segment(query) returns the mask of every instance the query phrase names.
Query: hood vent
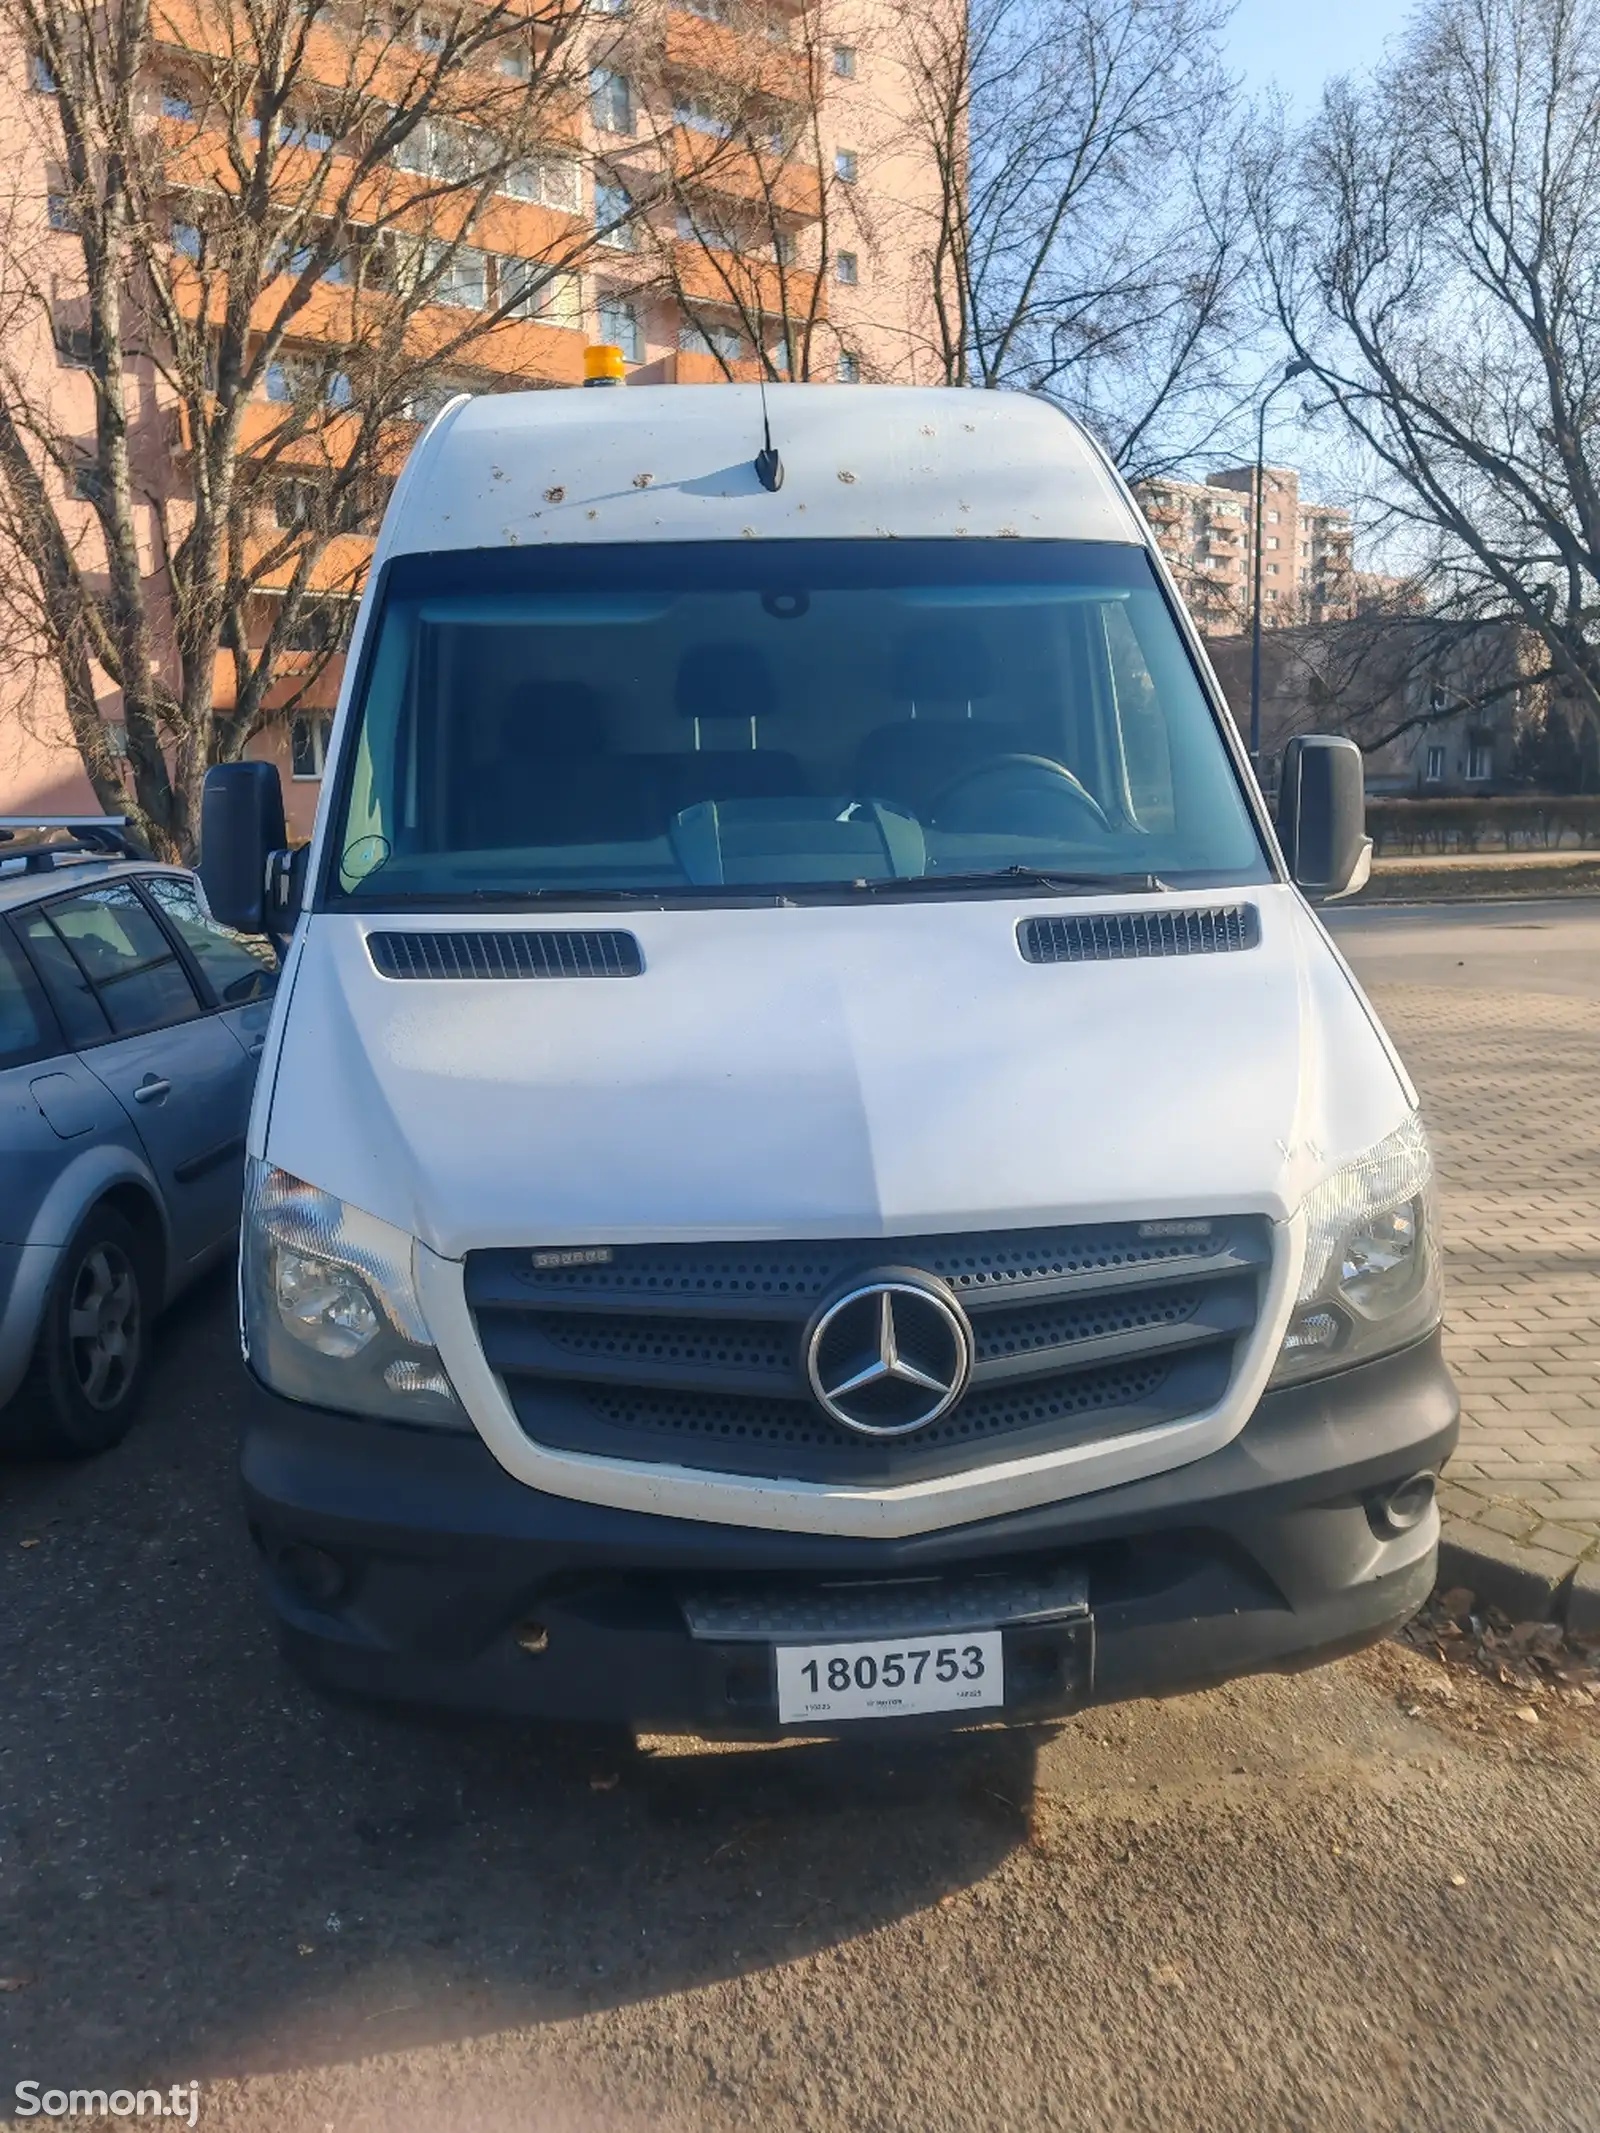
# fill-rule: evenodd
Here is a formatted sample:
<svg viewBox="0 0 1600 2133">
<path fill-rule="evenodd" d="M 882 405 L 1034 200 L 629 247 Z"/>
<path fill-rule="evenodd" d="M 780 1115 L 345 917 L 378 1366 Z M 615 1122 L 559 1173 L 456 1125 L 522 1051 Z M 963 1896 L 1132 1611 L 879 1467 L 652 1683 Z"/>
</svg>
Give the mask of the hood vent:
<svg viewBox="0 0 1600 2133">
<path fill-rule="evenodd" d="M 1180 957 L 1251 949 L 1260 942 L 1259 911 L 1251 904 L 1214 907 L 1027 919 L 1018 926 L 1018 942 L 1023 959 L 1033 963 L 1086 963 L 1141 958 Z"/>
<path fill-rule="evenodd" d="M 375 932 L 367 935 L 368 950 L 377 972 L 391 979 L 454 980 L 632 977 L 642 973 L 643 959 L 637 938 L 625 931 L 441 931 Z"/>
</svg>

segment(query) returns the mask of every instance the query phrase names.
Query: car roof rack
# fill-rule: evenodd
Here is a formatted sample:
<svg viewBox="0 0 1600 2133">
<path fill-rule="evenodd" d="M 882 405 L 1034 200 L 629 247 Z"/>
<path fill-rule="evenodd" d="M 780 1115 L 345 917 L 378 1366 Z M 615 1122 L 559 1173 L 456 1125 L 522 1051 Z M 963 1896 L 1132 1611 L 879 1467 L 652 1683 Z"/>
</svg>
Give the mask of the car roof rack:
<svg viewBox="0 0 1600 2133">
<path fill-rule="evenodd" d="M 0 816 L 0 863 L 21 858 L 24 872 L 44 872 L 54 870 L 62 861 L 92 857 L 148 860 L 152 855 L 128 832 L 126 816 Z"/>
</svg>

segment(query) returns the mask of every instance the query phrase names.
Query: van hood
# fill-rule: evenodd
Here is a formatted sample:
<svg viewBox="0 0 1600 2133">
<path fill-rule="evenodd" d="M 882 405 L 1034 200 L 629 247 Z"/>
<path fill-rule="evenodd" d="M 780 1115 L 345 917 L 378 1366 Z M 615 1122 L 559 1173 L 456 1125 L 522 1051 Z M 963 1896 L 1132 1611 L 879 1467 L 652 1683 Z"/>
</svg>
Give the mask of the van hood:
<svg viewBox="0 0 1600 2133">
<path fill-rule="evenodd" d="M 496 917 L 495 930 L 627 929 L 641 944 L 640 976 L 535 980 L 396 980 L 379 976 L 366 944 L 374 930 L 486 930 L 483 918 L 313 916 L 302 924 L 258 1092 L 251 1151 L 416 1235 L 448 1258 L 479 1246 L 909 1234 L 1254 1211 L 1285 1220 L 1318 1176 L 1390 1133 L 1408 1111 L 1410 1092 L 1352 977 L 1294 891 L 1271 886 L 1182 897 L 1185 907 L 1247 899 L 1260 910 L 1260 945 L 1238 951 L 1078 964 L 1030 965 L 1017 948 L 1022 917 L 1173 908 L 1178 898 L 1005 900 Z"/>
</svg>

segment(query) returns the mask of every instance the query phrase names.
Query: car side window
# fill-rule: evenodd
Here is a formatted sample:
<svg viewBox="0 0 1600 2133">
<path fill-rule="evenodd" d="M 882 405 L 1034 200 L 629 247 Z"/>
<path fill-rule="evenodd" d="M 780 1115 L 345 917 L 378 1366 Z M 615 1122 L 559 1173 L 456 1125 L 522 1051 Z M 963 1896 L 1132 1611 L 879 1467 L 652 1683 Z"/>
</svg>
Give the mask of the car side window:
<svg viewBox="0 0 1600 2133">
<path fill-rule="evenodd" d="M 44 915 L 86 977 L 115 1034 L 128 1035 L 181 1021 L 200 1013 L 200 1003 L 174 948 L 130 885 L 119 883 L 90 889 L 77 896 L 50 904 Z"/>
<path fill-rule="evenodd" d="M 21 914 L 16 922 L 32 959 L 41 976 L 69 1044 L 76 1048 L 102 1041 L 109 1033 L 109 1024 L 81 968 L 42 910 L 34 909 Z"/>
<path fill-rule="evenodd" d="M 182 877 L 144 876 L 140 884 L 185 944 L 219 1003 L 230 1007 L 269 996 L 276 987 L 278 973 L 276 955 L 268 942 L 243 936 L 215 921 L 203 907 L 195 883 Z"/>
<path fill-rule="evenodd" d="M 24 959 L 0 925 L 0 1070 L 45 1056 L 59 1046 L 59 1040 L 47 1030 Z"/>
</svg>

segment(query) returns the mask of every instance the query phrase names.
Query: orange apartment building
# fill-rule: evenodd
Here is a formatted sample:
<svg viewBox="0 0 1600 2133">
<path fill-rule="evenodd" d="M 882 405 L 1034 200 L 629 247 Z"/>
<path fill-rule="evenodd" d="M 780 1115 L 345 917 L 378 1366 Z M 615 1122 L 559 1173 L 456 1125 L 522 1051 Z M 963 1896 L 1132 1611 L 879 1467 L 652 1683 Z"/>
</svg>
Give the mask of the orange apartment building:
<svg viewBox="0 0 1600 2133">
<path fill-rule="evenodd" d="M 524 312 L 485 332 L 459 371 L 438 381 L 437 393 L 579 386 L 585 345 L 600 339 L 622 347 L 628 383 L 703 385 L 762 374 L 751 335 L 761 332 L 779 374 L 865 384 L 932 377 L 918 296 L 906 267 L 913 224 L 936 200 L 931 164 L 915 147 L 879 0 L 684 0 L 655 9 L 646 31 L 641 0 L 588 0 L 602 63 L 590 70 L 566 140 L 493 201 L 440 302 L 492 307 L 516 258 L 561 244 L 572 263 Z M 0 644 L 0 815 L 98 813 L 48 665 Z M 31 158 L 32 215 L 13 216 L 0 242 L 62 249 L 64 283 L 75 238 L 60 228 L 49 149 L 49 75 L 25 49 L 0 50 L 0 138 Z M 249 752 L 280 761 L 293 832 L 307 834 L 314 818 L 339 662 L 336 658 L 293 717 L 262 733 Z M 5 352 L 72 428 L 93 439 L 93 396 L 70 317 L 38 322 Z M 792 103 L 795 141 L 778 185 L 758 189 L 729 152 L 718 78 L 733 98 L 754 81 L 776 111 Z M 332 543 L 328 565 L 347 587 L 358 582 L 376 530 L 371 522 Z M 182 491 L 185 466 L 180 450 L 157 453 L 145 473 Z M 60 513 L 93 543 L 99 521 L 68 489 Z M 278 416 L 269 379 L 256 425 L 264 435 Z M 108 684 L 100 705 L 116 742 L 117 696 Z M 315 355 L 315 306 L 304 320 L 305 361 Z M 217 703 L 229 705 L 226 659 L 219 660 Z M 160 379 L 146 368 L 138 389 L 159 399 Z M 328 9 L 321 32 L 338 36 L 339 12 Z"/>
<path fill-rule="evenodd" d="M 1248 628 L 1251 619 L 1255 470 L 1253 464 L 1222 469 L 1200 484 L 1161 478 L 1140 484 L 1135 493 L 1198 625 L 1209 636 L 1228 636 Z M 1348 510 L 1302 500 L 1298 472 L 1284 466 L 1267 466 L 1263 480 L 1262 620 L 1264 628 L 1343 620 L 1356 612 L 1356 583 L 1352 562 L 1352 524 Z"/>
</svg>

